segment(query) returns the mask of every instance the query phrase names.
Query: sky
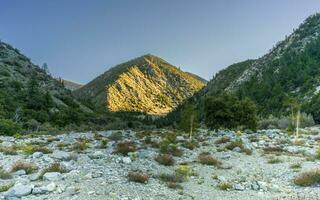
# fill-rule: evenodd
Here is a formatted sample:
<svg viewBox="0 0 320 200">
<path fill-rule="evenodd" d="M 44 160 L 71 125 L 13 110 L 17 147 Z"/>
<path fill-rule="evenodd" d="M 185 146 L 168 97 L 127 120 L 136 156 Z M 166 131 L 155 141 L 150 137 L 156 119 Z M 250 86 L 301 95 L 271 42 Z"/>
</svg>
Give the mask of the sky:
<svg viewBox="0 0 320 200">
<path fill-rule="evenodd" d="M 34 62 L 40 66 L 44 63 L 48 64 L 51 74 L 56 77 L 60 77 L 80 83 L 87 83 L 113 66 L 148 53 L 156 55 L 179 67 L 183 70 L 197 74 L 208 80 L 212 78 L 215 73 L 231 64 L 253 58 L 257 58 L 262 56 L 279 41 L 283 39 L 302 23 L 308 16 L 320 11 L 320 0 L 314 0 L 173 0 L 53 0 L 30 0 L 26 1 L 16 0 L 0 0 L 0 40 L 10 44 L 17 48 Z"/>
</svg>

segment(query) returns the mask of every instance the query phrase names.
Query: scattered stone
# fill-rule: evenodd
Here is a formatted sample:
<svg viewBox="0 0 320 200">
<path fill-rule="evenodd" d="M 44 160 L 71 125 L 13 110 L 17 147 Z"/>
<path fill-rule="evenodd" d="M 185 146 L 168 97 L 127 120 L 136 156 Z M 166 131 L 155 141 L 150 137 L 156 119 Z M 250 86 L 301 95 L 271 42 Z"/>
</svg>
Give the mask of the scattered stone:
<svg viewBox="0 0 320 200">
<path fill-rule="evenodd" d="M 56 159 L 63 160 L 67 161 L 71 159 L 71 157 L 70 153 L 64 151 L 56 150 L 56 152 L 55 150 L 51 156 Z"/>
<path fill-rule="evenodd" d="M 27 195 L 31 194 L 33 187 L 32 185 L 27 185 L 17 184 L 15 185 L 6 192 L 4 196 L 7 197 L 18 197 L 29 196 Z"/>
<path fill-rule="evenodd" d="M 48 172 L 44 174 L 43 177 L 44 180 L 53 181 L 59 181 L 63 179 L 63 177 L 61 173 L 57 172 Z"/>
</svg>

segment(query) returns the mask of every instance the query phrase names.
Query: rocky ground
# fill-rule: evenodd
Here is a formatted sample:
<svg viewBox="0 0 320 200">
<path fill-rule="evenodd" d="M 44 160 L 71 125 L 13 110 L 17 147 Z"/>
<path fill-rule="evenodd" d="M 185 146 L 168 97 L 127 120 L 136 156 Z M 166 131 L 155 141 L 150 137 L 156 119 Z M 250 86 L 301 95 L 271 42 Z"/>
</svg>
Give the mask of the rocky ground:
<svg viewBox="0 0 320 200">
<path fill-rule="evenodd" d="M 317 159 L 317 151 L 320 139 L 320 127 L 310 127 L 302 130 L 298 140 L 284 132 L 277 130 L 262 130 L 255 133 L 226 131 L 213 132 L 201 129 L 194 141 L 191 145 L 186 135 L 179 135 L 175 138 L 172 131 L 165 130 L 137 132 L 129 131 L 110 131 L 94 133 L 72 133 L 54 136 L 14 137 L 0 137 L 0 163 L 2 167 L 0 171 L 0 199 L 75 199 L 80 200 L 97 199 L 134 200 L 189 199 L 201 200 L 224 199 L 240 200 L 261 199 L 320 199 L 319 185 L 314 185 L 307 187 L 296 186 L 293 180 L 302 172 L 320 167 Z M 160 150 L 164 153 L 170 153 L 177 156 L 165 155 L 170 158 L 166 165 L 159 164 L 155 159 Z M 133 180 L 128 178 L 128 173 L 137 172 L 143 177 Z M 205 162 L 198 156 L 202 153 L 205 159 L 213 158 L 214 162 Z"/>
</svg>

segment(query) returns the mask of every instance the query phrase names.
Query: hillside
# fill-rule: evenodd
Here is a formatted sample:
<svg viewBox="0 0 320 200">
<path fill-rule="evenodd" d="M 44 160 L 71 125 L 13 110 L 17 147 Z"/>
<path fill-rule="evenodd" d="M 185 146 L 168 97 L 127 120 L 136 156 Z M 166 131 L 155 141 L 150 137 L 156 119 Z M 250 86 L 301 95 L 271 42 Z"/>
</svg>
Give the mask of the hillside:
<svg viewBox="0 0 320 200">
<path fill-rule="evenodd" d="M 296 99 L 302 106 L 304 111 L 313 114 L 315 120 L 319 122 L 320 118 L 319 107 L 320 99 L 319 95 L 320 77 L 320 13 L 309 17 L 290 35 L 286 37 L 283 41 L 277 43 L 274 48 L 270 50 L 267 54 L 255 60 L 249 60 L 234 64 L 219 72 L 194 99 L 198 102 L 205 96 L 217 94 L 225 92 L 232 92 L 237 94 L 241 97 L 249 97 L 257 103 L 260 115 L 266 115 L 273 114 L 277 115 L 286 112 L 288 108 L 287 102 L 291 99 Z"/>
<path fill-rule="evenodd" d="M 65 88 L 70 90 L 73 91 L 74 91 L 82 87 L 84 85 L 75 82 L 63 79 L 59 80 L 62 82 Z"/>
<path fill-rule="evenodd" d="M 115 112 L 141 112 L 149 114 L 160 115 L 166 114 L 186 99 L 202 88 L 205 84 L 197 78 L 186 73 L 162 59 L 152 55 L 148 54 L 125 63 L 116 66 L 112 68 L 75 92 L 73 93 L 80 99 L 88 99 L 100 108 L 106 107 L 108 111 Z"/>
<path fill-rule="evenodd" d="M 41 123 L 49 122 L 56 125 L 64 125 L 69 122 L 68 119 L 72 113 L 74 118 L 78 113 L 91 111 L 75 100 L 74 100 L 70 91 L 64 88 L 60 82 L 47 73 L 47 67 L 41 68 L 33 64 L 30 59 L 23 55 L 16 49 L 4 42 L 0 42 L 0 113 L 2 112 L 4 118 L 10 119 L 16 122 L 21 122 L 26 123 L 31 120 L 35 120 Z"/>
</svg>

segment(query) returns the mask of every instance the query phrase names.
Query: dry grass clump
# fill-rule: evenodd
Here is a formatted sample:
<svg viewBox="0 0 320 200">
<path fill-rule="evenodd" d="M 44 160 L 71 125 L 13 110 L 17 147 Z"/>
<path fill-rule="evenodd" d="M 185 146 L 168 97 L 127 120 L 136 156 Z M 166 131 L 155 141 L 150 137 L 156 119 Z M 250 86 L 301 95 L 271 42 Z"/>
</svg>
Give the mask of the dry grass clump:
<svg viewBox="0 0 320 200">
<path fill-rule="evenodd" d="M 50 172 L 56 172 L 63 173 L 67 173 L 68 171 L 65 166 L 62 165 L 58 162 L 57 162 L 50 164 L 48 167 L 44 168 L 41 172 L 40 177 L 43 177 L 44 174 Z"/>
<path fill-rule="evenodd" d="M 52 142 L 61 140 L 58 138 L 53 136 L 50 136 L 47 138 L 47 142 L 51 143 Z"/>
<path fill-rule="evenodd" d="M 311 186 L 316 184 L 320 184 L 320 168 L 316 169 L 315 169 L 308 171 L 304 172 L 300 174 L 296 177 L 295 176 L 294 183 L 297 185 L 305 187 L 307 186 Z"/>
<path fill-rule="evenodd" d="M 18 161 L 16 161 L 13 165 L 11 169 L 11 172 L 15 172 L 21 170 L 26 170 L 24 171 L 28 174 L 30 174 L 38 170 L 38 167 L 33 163 L 27 162 L 20 160 Z"/>
<path fill-rule="evenodd" d="M 226 136 L 224 136 L 215 141 L 215 144 L 223 144 L 229 142 L 230 142 L 230 137 Z"/>
<path fill-rule="evenodd" d="M 231 183 L 227 182 L 222 182 L 218 184 L 218 188 L 222 190 L 230 190 L 233 186 Z"/>
<path fill-rule="evenodd" d="M 68 146 L 67 144 L 63 142 L 60 142 L 56 144 L 56 147 L 60 149 L 60 150 Z"/>
<path fill-rule="evenodd" d="M 300 139 L 301 140 L 298 139 L 296 140 L 295 140 L 291 143 L 294 145 L 299 146 L 303 146 L 305 143 L 305 141 Z"/>
<path fill-rule="evenodd" d="M 128 180 L 134 182 L 143 183 L 147 183 L 149 179 L 149 176 L 146 174 L 142 172 L 136 172 L 132 171 L 128 173 Z"/>
<path fill-rule="evenodd" d="M 167 154 L 160 154 L 155 157 L 155 161 L 156 161 L 160 164 L 167 166 L 171 166 L 175 164 L 175 160 L 174 159 L 171 155 Z"/>
<path fill-rule="evenodd" d="M 34 152 L 42 152 L 44 154 L 49 154 L 53 152 L 52 150 L 47 147 L 41 146 L 34 146 L 33 149 Z"/>
<path fill-rule="evenodd" d="M 88 147 L 88 141 L 82 140 L 81 141 L 77 141 L 77 142 L 73 144 L 71 148 L 72 148 L 72 150 L 79 152 L 86 150 Z"/>
<path fill-rule="evenodd" d="M 118 143 L 116 148 L 115 153 L 119 153 L 123 155 L 128 155 L 129 152 L 135 152 L 137 150 L 136 145 L 132 142 L 121 142 L 123 143 Z"/>
<path fill-rule="evenodd" d="M 17 155 L 17 150 L 14 146 L 6 147 L 1 146 L 0 148 L 0 152 L 1 152 L 6 155 Z"/>
<path fill-rule="evenodd" d="M 285 150 L 281 147 L 275 146 L 277 147 L 265 147 L 263 150 L 265 155 L 266 154 L 278 154 L 284 152 Z"/>
<path fill-rule="evenodd" d="M 218 167 L 222 165 L 222 162 L 215 158 L 210 155 L 210 153 L 206 152 L 202 152 L 200 155 L 199 153 L 198 160 L 201 164 L 207 165 L 211 165 L 216 166 Z"/>
<path fill-rule="evenodd" d="M 174 182 L 168 182 L 167 185 L 168 188 L 174 189 L 183 190 L 183 186 L 181 184 Z"/>
<path fill-rule="evenodd" d="M 245 148 L 241 150 L 247 155 L 252 155 L 253 151 L 250 149 Z"/>
<path fill-rule="evenodd" d="M 158 178 L 162 181 L 164 182 L 175 183 L 182 183 L 185 179 L 186 178 L 182 175 L 178 173 L 174 173 L 168 174 L 170 173 L 161 173 Z"/>
<path fill-rule="evenodd" d="M 0 179 L 6 180 L 7 179 L 11 179 L 12 178 L 11 174 L 2 168 L 0 168 Z"/>
</svg>

